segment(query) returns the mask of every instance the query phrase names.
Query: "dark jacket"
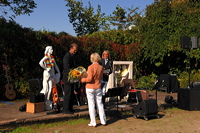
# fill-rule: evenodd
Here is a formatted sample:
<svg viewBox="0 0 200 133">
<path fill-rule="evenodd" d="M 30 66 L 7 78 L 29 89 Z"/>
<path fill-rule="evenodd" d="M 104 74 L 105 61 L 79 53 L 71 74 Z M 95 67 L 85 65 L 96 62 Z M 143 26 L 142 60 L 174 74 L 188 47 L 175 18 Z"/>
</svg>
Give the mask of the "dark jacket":
<svg viewBox="0 0 200 133">
<path fill-rule="evenodd" d="M 113 61 L 109 59 L 108 60 L 108 61 L 105 65 L 105 59 L 101 59 L 100 65 L 102 65 L 104 69 L 105 70 L 109 70 L 109 73 L 107 74 L 103 74 L 103 81 L 104 81 L 108 82 L 109 78 L 109 76 L 112 72 Z"/>
<path fill-rule="evenodd" d="M 67 52 L 63 59 L 63 74 L 62 81 L 65 83 L 70 83 L 68 80 L 68 74 L 70 71 L 72 69 L 77 67 L 75 62 L 74 57 L 69 51 L 68 54 Z"/>
</svg>

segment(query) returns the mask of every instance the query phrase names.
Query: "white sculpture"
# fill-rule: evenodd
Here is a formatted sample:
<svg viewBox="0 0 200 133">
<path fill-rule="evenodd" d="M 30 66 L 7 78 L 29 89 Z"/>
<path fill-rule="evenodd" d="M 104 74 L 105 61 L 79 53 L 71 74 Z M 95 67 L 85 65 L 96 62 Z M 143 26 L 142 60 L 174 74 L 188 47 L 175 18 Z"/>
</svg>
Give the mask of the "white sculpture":
<svg viewBox="0 0 200 133">
<path fill-rule="evenodd" d="M 44 69 L 43 74 L 43 88 L 40 93 L 44 93 L 45 97 L 45 104 L 46 108 L 44 109 L 48 110 L 51 110 L 52 108 L 52 101 L 50 99 L 52 88 L 54 84 L 59 82 L 60 80 L 60 72 L 53 55 L 52 56 L 53 50 L 52 46 L 47 46 L 45 49 L 45 56 L 40 60 L 39 65 Z M 55 71 L 56 69 L 57 73 L 55 75 Z"/>
</svg>

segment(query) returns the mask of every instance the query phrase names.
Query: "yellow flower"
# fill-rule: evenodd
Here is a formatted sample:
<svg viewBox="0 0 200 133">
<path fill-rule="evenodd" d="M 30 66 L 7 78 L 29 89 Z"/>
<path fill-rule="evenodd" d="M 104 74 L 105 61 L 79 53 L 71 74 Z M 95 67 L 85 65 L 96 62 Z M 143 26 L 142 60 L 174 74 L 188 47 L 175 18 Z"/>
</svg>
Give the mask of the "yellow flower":
<svg viewBox="0 0 200 133">
<path fill-rule="evenodd" d="M 71 70 L 70 71 L 68 75 L 68 80 L 71 82 L 77 82 L 78 81 L 80 76 L 82 76 L 83 73 L 87 71 L 86 70 L 84 67 L 80 66 Z"/>
<path fill-rule="evenodd" d="M 127 73 L 127 71 L 129 70 L 125 69 L 121 72 L 121 76 L 122 76 Z"/>
</svg>

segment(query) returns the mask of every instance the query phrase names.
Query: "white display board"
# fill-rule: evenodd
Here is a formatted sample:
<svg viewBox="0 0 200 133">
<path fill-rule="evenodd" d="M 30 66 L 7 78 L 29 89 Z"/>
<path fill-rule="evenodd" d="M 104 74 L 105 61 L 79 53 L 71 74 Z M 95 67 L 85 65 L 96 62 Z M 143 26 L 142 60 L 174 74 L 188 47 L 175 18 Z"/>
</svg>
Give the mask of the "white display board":
<svg viewBox="0 0 200 133">
<path fill-rule="evenodd" d="M 106 93 L 108 89 L 111 88 L 118 87 L 116 86 L 115 73 L 116 75 L 115 71 L 116 67 L 120 65 L 127 65 L 128 73 L 128 79 L 132 79 L 133 75 L 133 61 L 113 61 L 113 66 L 112 67 L 113 73 L 109 75 L 109 79 L 106 89 Z"/>
</svg>

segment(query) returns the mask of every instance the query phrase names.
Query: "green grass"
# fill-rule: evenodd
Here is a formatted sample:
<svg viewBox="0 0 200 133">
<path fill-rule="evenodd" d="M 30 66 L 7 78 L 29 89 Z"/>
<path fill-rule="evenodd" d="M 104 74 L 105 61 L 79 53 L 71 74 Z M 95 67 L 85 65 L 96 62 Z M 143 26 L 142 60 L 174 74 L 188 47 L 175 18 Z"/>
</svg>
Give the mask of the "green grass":
<svg viewBox="0 0 200 133">
<path fill-rule="evenodd" d="M 46 124 L 46 123 L 35 124 L 33 125 L 29 125 L 13 128 L 15 129 L 5 129 L 1 131 L 0 129 L 0 133 L 34 133 L 37 131 L 35 130 L 42 129 L 51 128 L 56 127 L 63 126 L 67 124 L 71 125 L 86 124 L 87 124 L 88 119 L 86 118 L 81 118 L 79 119 L 71 119 L 66 121 L 56 122 Z M 55 131 L 59 133 L 61 131 Z"/>
<path fill-rule="evenodd" d="M 34 129 L 30 126 L 26 126 L 28 127 L 20 127 L 13 131 L 12 133 L 29 133 L 34 132 Z"/>
<path fill-rule="evenodd" d="M 66 124 L 75 125 L 82 124 L 86 124 L 87 123 L 86 120 L 88 119 L 80 119 L 76 120 L 72 120 L 66 121 Z"/>
</svg>

